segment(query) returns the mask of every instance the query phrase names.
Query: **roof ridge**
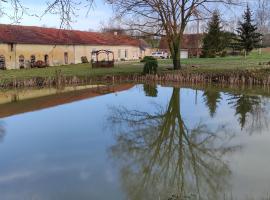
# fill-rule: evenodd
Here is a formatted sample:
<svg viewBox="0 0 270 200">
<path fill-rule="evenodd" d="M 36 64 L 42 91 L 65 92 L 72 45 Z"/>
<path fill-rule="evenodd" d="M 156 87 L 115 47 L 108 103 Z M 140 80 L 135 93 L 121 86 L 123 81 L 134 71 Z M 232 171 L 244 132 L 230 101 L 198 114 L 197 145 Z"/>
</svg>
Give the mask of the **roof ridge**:
<svg viewBox="0 0 270 200">
<path fill-rule="evenodd" d="M 110 46 L 114 45 L 124 45 L 139 46 L 139 40 L 126 35 L 116 35 L 109 33 L 94 32 L 77 30 L 73 30 L 52 28 L 45 27 L 18 25 L 4 24 L 0 24 L 0 40 L 4 43 L 39 44 L 61 44 L 66 45 L 68 44 L 73 45 L 77 44 L 80 45 L 106 45 Z"/>
<path fill-rule="evenodd" d="M 102 32 L 94 31 L 79 30 L 75 29 L 64 29 L 52 27 L 44 27 L 40 26 L 26 25 L 10 24 L 8 24 L 0 23 L 0 26 L 6 26 L 17 27 L 30 28 L 45 29 L 53 30 L 68 31 L 84 32 L 87 33 L 96 33 L 98 34 Z"/>
</svg>

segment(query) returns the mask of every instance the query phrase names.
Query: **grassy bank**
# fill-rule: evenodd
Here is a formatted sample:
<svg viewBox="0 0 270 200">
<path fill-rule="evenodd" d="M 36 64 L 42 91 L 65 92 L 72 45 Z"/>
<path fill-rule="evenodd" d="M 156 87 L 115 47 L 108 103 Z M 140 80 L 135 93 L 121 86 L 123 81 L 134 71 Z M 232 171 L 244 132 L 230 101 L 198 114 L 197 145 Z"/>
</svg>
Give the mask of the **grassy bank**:
<svg viewBox="0 0 270 200">
<path fill-rule="evenodd" d="M 67 77 L 86 77 L 90 78 L 97 77 L 124 75 L 138 75 L 142 72 L 143 64 L 139 62 L 135 61 L 133 62 L 128 62 L 116 63 L 115 68 L 97 69 L 92 69 L 90 64 L 81 64 L 64 66 L 52 67 L 37 69 L 8 70 L 4 71 L 0 71 L 0 82 L 11 82 L 15 80 L 19 81 L 23 80 L 27 80 L 39 77 L 44 78 L 50 78 L 52 79 L 56 77 L 56 71 L 61 69 L 61 75 Z M 240 73 L 250 71 L 258 76 L 264 76 L 270 74 L 270 65 L 266 64 L 270 61 L 270 53 L 264 52 L 261 56 L 256 52 L 254 52 L 246 58 L 240 56 L 236 57 L 214 58 L 202 58 L 184 59 L 182 60 L 183 68 L 181 71 L 182 72 L 190 74 L 194 73 L 195 74 L 201 73 L 206 74 L 211 74 L 215 73 L 219 74 L 226 73 Z M 173 71 L 167 69 L 172 67 L 172 60 L 159 60 L 159 74 L 170 73 L 176 73 Z"/>
</svg>

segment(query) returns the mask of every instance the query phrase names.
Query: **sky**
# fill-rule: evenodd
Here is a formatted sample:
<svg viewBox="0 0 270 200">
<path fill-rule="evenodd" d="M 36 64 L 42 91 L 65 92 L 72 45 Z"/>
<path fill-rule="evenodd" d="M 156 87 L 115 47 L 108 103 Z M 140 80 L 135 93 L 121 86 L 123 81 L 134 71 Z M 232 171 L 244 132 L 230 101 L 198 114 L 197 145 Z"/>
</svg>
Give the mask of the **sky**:
<svg viewBox="0 0 270 200">
<path fill-rule="evenodd" d="M 107 4 L 102 0 L 96 0 L 88 15 L 87 14 L 88 8 L 83 5 L 79 6 L 76 14 L 79 15 L 72 21 L 74 21 L 71 25 L 71 29 L 86 30 L 99 30 L 103 24 L 108 24 L 110 20 L 113 16 L 113 10 L 111 6 Z M 43 13 L 46 6 L 46 0 L 22 0 L 30 15 L 24 15 L 22 19 L 19 24 L 22 25 L 40 26 L 53 27 L 57 28 L 60 27 L 60 22 L 59 17 L 51 14 L 46 15 L 41 19 L 30 14 L 35 13 L 39 14 Z M 15 21 L 4 15 L 3 14 L 0 18 L 0 23 L 7 24 L 15 23 L 13 22 Z M 13 9 L 9 7 L 2 3 L 2 6 L 6 12 L 10 15 L 12 15 L 12 11 Z"/>
<path fill-rule="evenodd" d="M 88 9 L 83 5 L 78 6 L 77 17 L 74 18 L 74 22 L 70 25 L 72 29 L 80 30 L 84 30 L 99 31 L 102 26 L 114 23 L 111 20 L 114 15 L 112 7 L 104 2 L 104 0 L 95 0 L 93 7 L 90 11 L 88 15 L 87 14 Z M 19 24 L 21 25 L 42 26 L 59 28 L 61 23 L 60 22 L 59 17 L 51 14 L 47 14 L 41 19 L 37 17 L 31 16 L 31 14 L 37 14 L 41 15 L 44 11 L 46 7 L 46 3 L 48 0 L 21 0 L 22 2 L 28 10 L 29 15 L 24 15 L 22 19 Z M 240 16 L 244 9 L 239 7 L 232 12 L 227 9 L 221 9 L 222 18 L 225 18 L 230 25 L 232 23 L 230 18 L 235 19 L 239 15 Z M 0 18 L 0 23 L 7 24 L 14 23 L 14 20 L 9 19 L 7 16 L 3 15 Z M 7 14 L 12 15 L 13 9 L 2 2 L 0 5 Z M 187 32 L 191 32 L 197 28 L 191 24 L 188 29 L 192 29 Z M 258 1 L 252 0 L 246 0 L 251 4 Z M 54 0 L 49 0 L 50 2 Z M 218 6 L 215 8 L 219 8 Z M 230 12 L 230 14 L 227 13 Z"/>
</svg>

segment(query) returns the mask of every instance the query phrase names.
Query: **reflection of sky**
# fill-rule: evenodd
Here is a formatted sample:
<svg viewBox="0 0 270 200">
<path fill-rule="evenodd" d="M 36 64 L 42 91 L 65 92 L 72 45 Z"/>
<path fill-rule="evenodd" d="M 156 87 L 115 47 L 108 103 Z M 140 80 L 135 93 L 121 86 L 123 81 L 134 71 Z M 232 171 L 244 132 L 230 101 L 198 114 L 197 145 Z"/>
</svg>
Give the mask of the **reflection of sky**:
<svg viewBox="0 0 270 200">
<path fill-rule="evenodd" d="M 55 199 L 125 199 L 118 178 L 118 169 L 108 158 L 108 149 L 115 141 L 111 130 L 107 123 L 108 111 L 110 106 L 125 106 L 131 109 L 136 109 L 149 112 L 154 112 L 155 104 L 166 106 L 171 97 L 172 89 L 168 87 L 159 87 L 158 98 L 145 97 L 141 86 L 137 86 L 127 91 L 103 96 L 30 113 L 23 114 L 3 119 L 7 133 L 0 146 L 0 193 L 1 199 L 40 199 L 44 200 Z M 226 102 L 227 97 L 224 93 L 216 114 L 213 119 L 209 117 L 209 112 L 202 99 L 202 91 L 198 91 L 198 101 L 195 106 L 195 91 L 188 89 L 181 89 L 181 113 L 188 127 L 192 128 L 201 123 L 206 124 L 214 130 L 221 125 L 226 125 L 238 135 L 231 141 L 236 144 L 244 144 L 243 149 L 233 154 L 227 158 L 230 164 L 233 174 L 231 182 L 234 188 L 232 192 L 240 198 L 251 194 L 255 196 L 264 195 L 270 188 L 270 173 L 268 156 L 270 152 L 270 136 L 267 129 L 260 134 L 249 135 L 240 129 L 233 110 Z"/>
</svg>

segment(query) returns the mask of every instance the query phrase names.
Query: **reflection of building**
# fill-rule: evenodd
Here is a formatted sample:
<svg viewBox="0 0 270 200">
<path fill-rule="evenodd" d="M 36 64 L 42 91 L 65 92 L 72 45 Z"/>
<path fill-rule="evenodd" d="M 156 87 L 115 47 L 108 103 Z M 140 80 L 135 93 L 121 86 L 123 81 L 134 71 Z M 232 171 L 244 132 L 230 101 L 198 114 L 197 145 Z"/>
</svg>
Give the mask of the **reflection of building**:
<svg viewBox="0 0 270 200">
<path fill-rule="evenodd" d="M 82 86 L 65 88 L 64 90 L 48 89 L 21 91 L 15 94 L 13 91 L 9 92 L 10 91 L 0 93 L 0 118 L 2 118 L 14 115 L 38 110 L 52 107 L 81 100 L 95 97 L 110 93 L 122 91 L 130 89 L 134 84 L 120 84 L 122 85 L 108 86 L 102 86 L 98 87 L 94 86 Z"/>
<path fill-rule="evenodd" d="M 91 52 L 94 50 L 110 50 L 114 52 L 116 60 L 128 60 L 137 59 L 144 56 L 147 52 L 147 46 L 141 41 L 130 37 L 126 35 L 120 35 L 116 33 L 104 33 L 90 32 L 71 30 L 62 30 L 51 28 L 47 28 L 27 26 L 4 25 L 0 25 L 0 68 L 12 69 L 29 67 L 33 63 L 40 60 L 51 66 L 55 65 L 74 64 L 81 63 L 82 57 L 87 57 L 89 61 L 91 58 Z"/>
<path fill-rule="evenodd" d="M 187 58 L 196 57 L 202 54 L 202 44 L 203 34 L 185 34 L 182 42 L 180 46 L 181 48 L 181 53 L 180 51 L 181 58 Z M 163 51 L 170 52 L 169 49 L 166 39 L 167 38 L 162 38 L 160 42 L 160 44 L 159 49 Z"/>
</svg>

